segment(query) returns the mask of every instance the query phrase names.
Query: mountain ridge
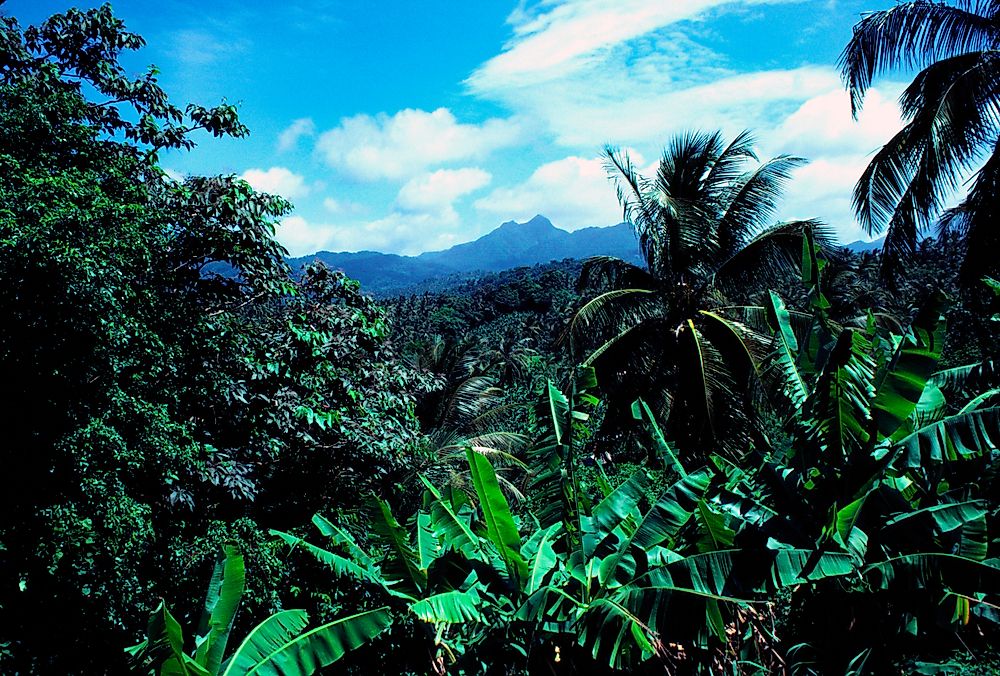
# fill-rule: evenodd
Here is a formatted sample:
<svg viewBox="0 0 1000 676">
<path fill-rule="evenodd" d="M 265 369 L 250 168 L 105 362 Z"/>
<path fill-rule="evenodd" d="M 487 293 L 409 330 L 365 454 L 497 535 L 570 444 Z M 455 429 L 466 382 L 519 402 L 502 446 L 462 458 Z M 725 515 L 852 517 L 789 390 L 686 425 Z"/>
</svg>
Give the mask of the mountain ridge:
<svg viewBox="0 0 1000 676">
<path fill-rule="evenodd" d="M 580 259 L 598 255 L 616 256 L 635 263 L 640 263 L 635 237 L 630 226 L 625 223 L 603 227 L 586 227 L 571 232 L 556 227 L 545 216 L 537 215 L 525 222 L 507 221 L 478 239 L 438 251 L 425 252 L 415 256 L 409 256 L 372 251 L 344 252 L 319 251 L 314 254 L 290 259 L 293 270 L 317 260 L 360 281 L 365 291 L 377 295 L 392 295 L 431 279 L 460 274 L 486 273 L 566 259 Z"/>
</svg>

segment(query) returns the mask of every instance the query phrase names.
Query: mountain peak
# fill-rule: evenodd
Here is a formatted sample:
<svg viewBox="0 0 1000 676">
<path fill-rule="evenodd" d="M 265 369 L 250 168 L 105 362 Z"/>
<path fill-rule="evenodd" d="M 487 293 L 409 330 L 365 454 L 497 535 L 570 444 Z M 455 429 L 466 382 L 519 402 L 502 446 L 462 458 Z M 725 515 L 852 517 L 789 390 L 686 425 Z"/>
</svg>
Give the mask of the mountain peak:
<svg viewBox="0 0 1000 676">
<path fill-rule="evenodd" d="M 556 229 L 549 219 L 542 215 L 537 214 L 526 222 L 517 222 L 513 220 L 502 223 L 497 230 L 509 231 L 513 230 L 522 231 L 542 232 L 554 229 Z"/>
<path fill-rule="evenodd" d="M 426 252 L 414 257 L 365 252 L 357 253 L 324 253 L 316 255 L 332 268 L 344 270 L 348 275 L 361 281 L 366 291 L 386 294 L 412 288 L 423 280 L 440 279 L 453 274 L 477 274 L 565 259 L 582 259 L 596 255 L 611 255 L 638 263 L 635 239 L 630 227 L 615 226 L 585 228 L 572 233 L 556 227 L 545 216 L 537 215 L 525 222 L 507 221 L 489 233 L 473 241 L 456 245 L 444 251 Z M 293 267 L 309 261 L 312 256 L 292 261 Z"/>
</svg>

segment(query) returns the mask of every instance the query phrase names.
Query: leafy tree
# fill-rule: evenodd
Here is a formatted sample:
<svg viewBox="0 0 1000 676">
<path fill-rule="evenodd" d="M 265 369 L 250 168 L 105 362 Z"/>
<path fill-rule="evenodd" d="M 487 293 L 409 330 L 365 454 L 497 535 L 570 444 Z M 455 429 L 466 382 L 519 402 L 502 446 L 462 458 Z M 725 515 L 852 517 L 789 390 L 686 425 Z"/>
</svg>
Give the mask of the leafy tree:
<svg viewBox="0 0 1000 676">
<path fill-rule="evenodd" d="M 316 270 L 300 281 L 290 279 L 283 248 L 274 239 L 275 224 L 291 207 L 281 198 L 259 194 L 236 176 L 168 178 L 156 162 L 159 150 L 193 148 L 193 131 L 241 137 L 247 133 L 232 106 L 177 108 L 158 85 L 155 70 L 131 80 L 118 62 L 119 54 L 144 44 L 104 7 L 84 12 L 72 10 L 23 31 L 12 17 L 0 19 L 0 275 L 0 380 L 6 402 L 0 417 L 8 433 L 2 459 L 12 481 L 0 500 L 6 517 L 0 525 L 0 628 L 0 670 L 13 673 L 115 671 L 124 658 L 118 647 L 134 631 L 157 595 L 192 601 L 197 587 L 190 575 L 226 540 L 238 539 L 260 572 L 246 594 L 249 613 L 263 615 L 278 606 L 281 563 L 271 555 L 257 518 L 288 528 L 335 496 L 350 501 L 353 491 L 382 490 L 406 461 L 408 445 L 417 436 L 411 389 L 420 390 L 419 376 L 394 363 L 385 316 L 344 277 Z M 212 272 L 220 266 L 235 273 L 228 278 Z"/>
<path fill-rule="evenodd" d="M 611 425 L 624 426 L 632 402 L 642 396 L 665 422 L 670 435 L 690 451 L 708 450 L 721 443 L 732 453 L 745 446 L 749 428 L 740 399 L 756 369 L 754 333 L 727 313 L 728 294 L 739 296 L 739 287 L 751 278 L 774 277 L 791 268 L 801 252 L 802 233 L 809 228 L 825 243 L 825 230 L 812 220 L 771 225 L 781 191 L 799 158 L 779 156 L 753 167 L 753 137 L 745 131 L 727 145 L 720 133 L 688 133 L 670 140 L 653 179 L 639 175 L 626 154 L 606 148 L 607 167 L 616 181 L 626 220 L 634 225 L 646 269 L 612 258 L 590 259 L 582 272 L 581 285 L 603 278 L 609 288 L 579 308 L 569 330 L 571 350 L 597 369 L 599 380 L 610 398 L 608 418 Z"/>
<path fill-rule="evenodd" d="M 855 188 L 854 206 L 862 227 L 870 234 L 886 231 L 882 262 L 883 277 L 894 276 L 911 258 L 921 233 L 933 226 L 945 205 L 984 156 L 988 157 L 963 202 L 939 223 L 940 232 L 956 236 L 967 245 L 963 271 L 966 283 L 977 279 L 996 265 L 989 252 L 996 248 L 995 213 L 1000 155 L 996 152 L 1000 119 L 1000 98 L 996 87 L 1000 33 L 997 22 L 1000 7 L 995 2 L 972 0 L 951 3 L 915 0 L 866 15 L 858 24 L 841 57 L 842 72 L 852 100 L 852 110 L 857 116 L 869 87 L 878 76 L 896 70 L 920 69 L 899 100 L 905 126 L 876 153 Z"/>
</svg>

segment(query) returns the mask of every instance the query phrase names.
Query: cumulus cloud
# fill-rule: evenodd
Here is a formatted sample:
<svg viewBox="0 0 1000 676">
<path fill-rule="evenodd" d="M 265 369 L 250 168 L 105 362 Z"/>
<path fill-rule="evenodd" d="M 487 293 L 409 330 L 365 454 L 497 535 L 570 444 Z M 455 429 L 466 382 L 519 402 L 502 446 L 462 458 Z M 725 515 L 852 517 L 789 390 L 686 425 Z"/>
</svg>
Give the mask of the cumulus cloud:
<svg viewBox="0 0 1000 676">
<path fill-rule="evenodd" d="M 316 135 L 316 126 L 314 122 L 311 118 L 300 118 L 295 120 L 279 134 L 277 146 L 279 152 L 286 152 L 296 147 L 301 139 Z"/>
<path fill-rule="evenodd" d="M 491 174 L 479 168 L 462 168 L 458 169 L 442 169 L 412 178 L 401 188 L 395 202 L 404 212 L 447 213 L 452 209 L 452 203 L 460 197 L 475 191 L 487 185 L 491 180 Z"/>
<path fill-rule="evenodd" d="M 780 151 L 808 157 L 853 154 L 867 154 L 880 147 L 902 127 L 903 123 L 895 100 L 901 87 L 890 83 L 871 90 L 867 94 L 864 107 L 857 120 L 852 119 L 849 94 L 840 86 L 807 99 L 790 115 L 782 121 L 769 135 L 774 137 L 774 146 Z"/>
<path fill-rule="evenodd" d="M 519 124 L 515 120 L 493 118 L 477 124 L 459 122 L 451 111 L 444 107 L 430 112 L 417 109 L 404 109 L 392 115 L 382 114 L 373 116 L 364 114 L 342 119 L 338 127 L 320 134 L 316 150 L 331 166 L 358 180 L 409 179 L 431 167 L 463 160 L 482 158 L 494 150 L 517 143 L 521 136 Z"/>
<path fill-rule="evenodd" d="M 856 121 L 851 117 L 849 95 L 839 87 L 808 99 L 789 115 L 763 134 L 762 143 L 767 155 L 787 153 L 805 157 L 810 163 L 795 170 L 780 214 L 782 218 L 800 218 L 817 217 L 833 226 L 844 242 L 868 238 L 856 221 L 851 203 L 853 188 L 868 163 L 870 156 L 901 128 L 903 123 L 895 100 L 903 85 L 888 83 L 868 92 L 865 105 Z"/>
<path fill-rule="evenodd" d="M 475 209 L 497 215 L 502 219 L 526 220 L 536 214 L 543 214 L 561 228 L 572 230 L 588 226 L 613 224 L 621 221 L 622 213 L 617 200 L 615 190 L 608 178 L 601 159 L 571 156 L 539 166 L 527 180 L 517 185 L 497 188 L 474 203 Z M 634 155 L 634 159 L 641 164 L 642 156 Z"/>
<path fill-rule="evenodd" d="M 471 238 L 461 231 L 461 227 L 454 224 L 444 227 L 439 218 L 435 214 L 394 212 L 375 220 L 336 223 L 311 221 L 297 214 L 282 220 L 277 229 L 277 238 L 293 256 L 309 255 L 318 251 L 353 251 L 370 250 L 411 255 L 427 250 L 443 249 Z"/>
<path fill-rule="evenodd" d="M 295 200 L 306 196 L 312 192 L 312 186 L 307 183 L 305 177 L 284 167 L 276 166 L 266 170 L 255 168 L 249 169 L 241 175 L 255 190 L 281 196 L 289 200 Z"/>
</svg>

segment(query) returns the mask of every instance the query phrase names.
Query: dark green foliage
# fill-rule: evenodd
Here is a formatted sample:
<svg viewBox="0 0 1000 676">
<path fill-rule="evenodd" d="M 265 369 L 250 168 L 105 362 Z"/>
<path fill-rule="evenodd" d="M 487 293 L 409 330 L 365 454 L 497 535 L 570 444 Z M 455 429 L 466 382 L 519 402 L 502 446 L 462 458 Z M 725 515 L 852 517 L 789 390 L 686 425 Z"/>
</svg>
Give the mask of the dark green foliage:
<svg viewBox="0 0 1000 676">
<path fill-rule="evenodd" d="M 912 2 L 865 18 L 847 54 L 856 101 L 883 67 L 912 56 L 924 70 L 904 96 L 907 150 L 890 144 L 864 179 L 878 189 L 862 201 L 872 223 L 884 216 L 892 227 L 885 254 L 834 253 L 815 222 L 770 223 L 795 157 L 755 164 L 750 135 L 687 134 L 672 140 L 654 177 L 641 178 L 621 152 L 606 152 L 646 267 L 608 258 L 516 269 L 377 304 L 344 274 L 314 265 L 291 277 L 273 229 L 291 206 L 230 176 L 169 179 L 156 163 L 161 149 L 191 149 L 193 130 L 238 137 L 247 134 L 231 106 L 178 108 L 169 102 L 152 72 L 130 81 L 118 63 L 119 53 L 143 46 L 106 8 L 57 16 L 37 29 L 0 21 L 0 380 L 7 485 L 0 500 L 0 671 L 7 673 L 117 673 L 127 668 L 126 645 L 136 671 L 165 673 L 311 673 L 332 662 L 349 673 L 539 673 L 938 673 L 988 665 L 1000 638 L 997 479 L 1000 433 L 997 281 L 961 278 L 992 249 L 980 226 L 991 205 L 990 159 L 962 207 L 942 225 L 943 236 L 909 247 L 910 236 L 937 206 L 938 189 L 906 153 L 951 152 L 938 168 L 946 186 L 967 156 L 986 101 L 973 81 L 943 136 L 924 139 L 928 103 L 958 57 L 980 70 L 992 64 L 993 4 Z M 891 289 L 875 288 L 880 273 L 905 250 L 907 274 Z M 923 191 L 915 221 L 892 201 L 915 184 Z M 311 521 L 323 542 L 304 537 Z M 203 582 L 216 564 L 203 606 Z"/>
<path fill-rule="evenodd" d="M 158 149 L 193 147 L 192 130 L 239 137 L 246 133 L 231 106 L 180 109 L 170 104 L 152 72 L 130 81 L 117 63 L 119 52 L 143 45 L 106 8 L 55 16 L 41 27 L 22 30 L 8 17 L 0 25 L 0 306 L 0 379 L 6 404 L 0 417 L 8 433 L 2 457 L 10 482 L 2 497 L 0 621 L 4 673 L 115 671 L 121 660 L 120 647 L 162 593 L 189 605 L 197 593 L 201 570 L 222 540 L 238 539 L 257 566 L 248 605 L 256 615 L 276 607 L 283 565 L 270 555 L 256 520 L 285 525 L 335 498 L 348 501 L 371 488 L 384 488 L 407 461 L 406 450 L 416 434 L 413 393 L 422 389 L 419 375 L 394 362 L 385 315 L 342 276 L 317 269 L 298 282 L 291 281 L 273 226 L 291 207 L 281 198 L 259 194 L 233 175 L 169 180 L 155 163 Z M 214 264 L 236 270 L 237 279 L 225 279 L 207 271 Z M 51 636 L 63 636 L 59 650 L 52 649 Z"/>
</svg>

